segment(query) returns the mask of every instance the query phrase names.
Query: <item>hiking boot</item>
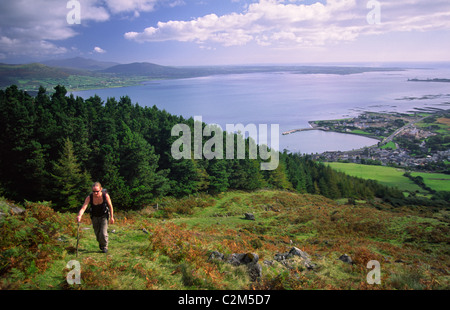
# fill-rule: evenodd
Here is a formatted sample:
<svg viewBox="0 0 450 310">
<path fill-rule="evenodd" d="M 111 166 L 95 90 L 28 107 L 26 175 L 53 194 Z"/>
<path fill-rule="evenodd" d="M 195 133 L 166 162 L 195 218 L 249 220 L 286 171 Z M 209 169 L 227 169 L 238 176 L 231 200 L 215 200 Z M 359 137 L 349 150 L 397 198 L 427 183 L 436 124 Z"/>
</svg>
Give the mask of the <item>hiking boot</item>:
<svg viewBox="0 0 450 310">
<path fill-rule="evenodd" d="M 100 250 L 104 253 L 107 253 L 108 251 L 108 249 L 107 248 L 103 248 Z"/>
</svg>

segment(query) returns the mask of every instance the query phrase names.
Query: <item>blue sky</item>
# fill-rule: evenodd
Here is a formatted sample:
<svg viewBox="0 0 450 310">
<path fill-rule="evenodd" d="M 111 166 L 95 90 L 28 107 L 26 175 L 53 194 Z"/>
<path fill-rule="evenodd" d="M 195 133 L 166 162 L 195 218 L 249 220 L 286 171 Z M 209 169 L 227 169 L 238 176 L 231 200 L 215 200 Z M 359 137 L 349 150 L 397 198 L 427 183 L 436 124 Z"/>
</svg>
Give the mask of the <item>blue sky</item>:
<svg viewBox="0 0 450 310">
<path fill-rule="evenodd" d="M 19 63 L 59 58 L 82 57 L 122 63 L 137 62 L 151 62 L 166 65 L 201 65 L 206 64 L 305 63 L 349 62 L 380 63 L 400 61 L 450 61 L 450 0 L 320 0 L 86 0 L 73 1 L 65 0 L 15 0 L 0 2 L 0 62 Z M 80 3 L 80 24 L 68 24 L 67 15 L 74 16 L 74 3 Z"/>
</svg>

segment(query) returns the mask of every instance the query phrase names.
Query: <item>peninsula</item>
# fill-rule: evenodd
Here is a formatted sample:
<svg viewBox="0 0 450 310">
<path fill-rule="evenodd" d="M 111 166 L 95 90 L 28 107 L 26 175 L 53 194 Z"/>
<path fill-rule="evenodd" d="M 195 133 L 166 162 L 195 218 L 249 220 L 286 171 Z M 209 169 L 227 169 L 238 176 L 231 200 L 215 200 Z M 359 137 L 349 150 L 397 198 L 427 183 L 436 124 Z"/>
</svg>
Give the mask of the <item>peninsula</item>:
<svg viewBox="0 0 450 310">
<path fill-rule="evenodd" d="M 331 120 L 318 120 L 309 122 L 310 127 L 290 130 L 281 134 L 286 135 L 304 131 L 317 130 L 328 131 L 365 136 L 379 140 L 376 145 L 346 152 L 338 151 L 327 152 L 312 155 L 315 159 L 323 161 L 340 161 L 384 165 L 438 172 L 448 171 L 450 160 L 450 110 L 438 110 L 433 112 L 393 113 L 366 112 L 354 118 Z"/>
</svg>

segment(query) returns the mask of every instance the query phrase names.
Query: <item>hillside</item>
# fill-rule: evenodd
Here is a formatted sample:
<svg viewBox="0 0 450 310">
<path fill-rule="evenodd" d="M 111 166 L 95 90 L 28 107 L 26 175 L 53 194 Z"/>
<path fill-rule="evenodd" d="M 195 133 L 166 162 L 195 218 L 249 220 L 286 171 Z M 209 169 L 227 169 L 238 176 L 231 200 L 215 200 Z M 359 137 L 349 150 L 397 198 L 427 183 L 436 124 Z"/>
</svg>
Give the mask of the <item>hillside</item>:
<svg viewBox="0 0 450 310">
<path fill-rule="evenodd" d="M 102 70 L 119 64 L 114 62 L 97 61 L 92 59 L 88 59 L 80 57 L 74 57 L 76 58 L 62 59 L 54 59 L 41 62 L 43 64 L 48 66 L 57 67 L 85 70 L 95 71 L 96 70 Z"/>
<path fill-rule="evenodd" d="M 143 62 L 136 62 L 134 63 L 126 64 L 122 64 L 113 66 L 100 71 L 106 73 L 111 73 L 129 76 L 146 76 L 150 78 L 165 78 L 188 77 L 193 75 L 188 71 L 182 69 L 171 67 L 163 66 L 151 63 Z"/>
<path fill-rule="evenodd" d="M 0 64 L 0 89 L 14 84 L 28 91 L 35 92 L 42 86 L 51 91 L 58 85 L 63 85 L 70 91 L 139 85 L 144 81 L 156 79 L 173 79 L 199 77 L 223 74 L 241 74 L 271 72 L 290 72 L 296 74 L 334 74 L 343 75 L 377 71 L 398 71 L 403 69 L 394 68 L 355 67 L 333 66 L 262 65 L 230 66 L 208 66 L 176 67 L 166 66 L 145 62 L 137 62 L 126 64 L 119 64 L 112 62 L 99 61 L 78 57 L 68 59 L 56 60 L 48 60 L 41 63 L 11 65 L 7 64 Z"/>
<path fill-rule="evenodd" d="M 107 255 L 99 252 L 88 217 L 84 216 L 80 231 L 79 257 L 75 256 L 76 228 L 74 213 L 57 213 L 43 203 L 27 203 L 25 212 L 19 215 L 8 215 L 1 220 L 0 289 L 39 289 L 44 290 L 87 289 L 225 290 L 260 289 L 264 290 L 283 289 L 293 290 L 308 289 L 370 289 L 449 289 L 449 209 L 432 210 L 423 208 L 408 208 L 396 209 L 384 204 L 341 204 L 321 196 L 280 191 L 263 190 L 250 192 L 231 191 L 214 196 L 200 195 L 177 199 L 163 197 L 140 211 L 128 211 L 116 210 L 116 224 L 109 226 L 110 250 Z M 66 278 L 69 271 L 65 264 L 75 259 L 81 263 L 81 284 L 68 285 Z M 369 271 L 366 264 L 373 259 L 380 263 L 381 284 L 369 284 L 366 279 Z M 228 260 L 232 254 L 245 254 L 248 264 L 233 264 Z M 3 210 L 13 203 L 1 199 L 0 206 Z M 247 220 L 244 213 L 253 213 L 255 220 Z M 252 268 L 259 264 L 261 273 L 252 273 Z"/>
<path fill-rule="evenodd" d="M 16 85 L 32 94 L 37 92 L 40 86 L 46 88 L 51 93 L 56 85 L 63 85 L 73 91 L 87 89 L 129 86 L 136 85 L 143 81 L 148 81 L 148 77 L 133 76 L 125 77 L 119 75 L 104 73 L 82 69 L 74 68 L 68 68 L 63 66 L 59 67 L 53 67 L 38 63 L 16 65 L 4 64 L 0 64 L 0 88 L 5 88 L 10 85 Z"/>
</svg>

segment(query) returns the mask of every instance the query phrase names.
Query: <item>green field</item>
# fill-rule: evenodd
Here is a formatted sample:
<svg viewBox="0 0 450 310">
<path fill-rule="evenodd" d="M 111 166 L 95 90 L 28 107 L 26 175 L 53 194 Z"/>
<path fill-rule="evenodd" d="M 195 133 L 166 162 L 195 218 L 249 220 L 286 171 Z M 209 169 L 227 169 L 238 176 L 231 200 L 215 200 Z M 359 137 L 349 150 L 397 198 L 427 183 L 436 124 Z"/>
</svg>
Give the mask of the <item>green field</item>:
<svg viewBox="0 0 450 310">
<path fill-rule="evenodd" d="M 385 185 L 397 188 L 404 191 L 414 191 L 425 192 L 420 187 L 404 176 L 405 170 L 397 168 L 383 166 L 361 165 L 363 164 L 343 163 L 333 162 L 331 163 L 326 163 L 334 169 L 341 171 L 349 175 L 359 177 L 365 179 L 373 179 Z M 444 174 L 430 173 L 419 173 L 413 172 L 412 175 L 415 176 L 419 175 L 423 177 L 425 184 L 436 191 L 450 191 L 450 176 Z"/>
<path fill-rule="evenodd" d="M 424 180 L 425 184 L 431 188 L 437 191 L 450 191 L 450 175 L 437 173 L 428 173 L 416 172 L 412 172 L 411 175 L 414 176 L 421 176 Z"/>
</svg>

